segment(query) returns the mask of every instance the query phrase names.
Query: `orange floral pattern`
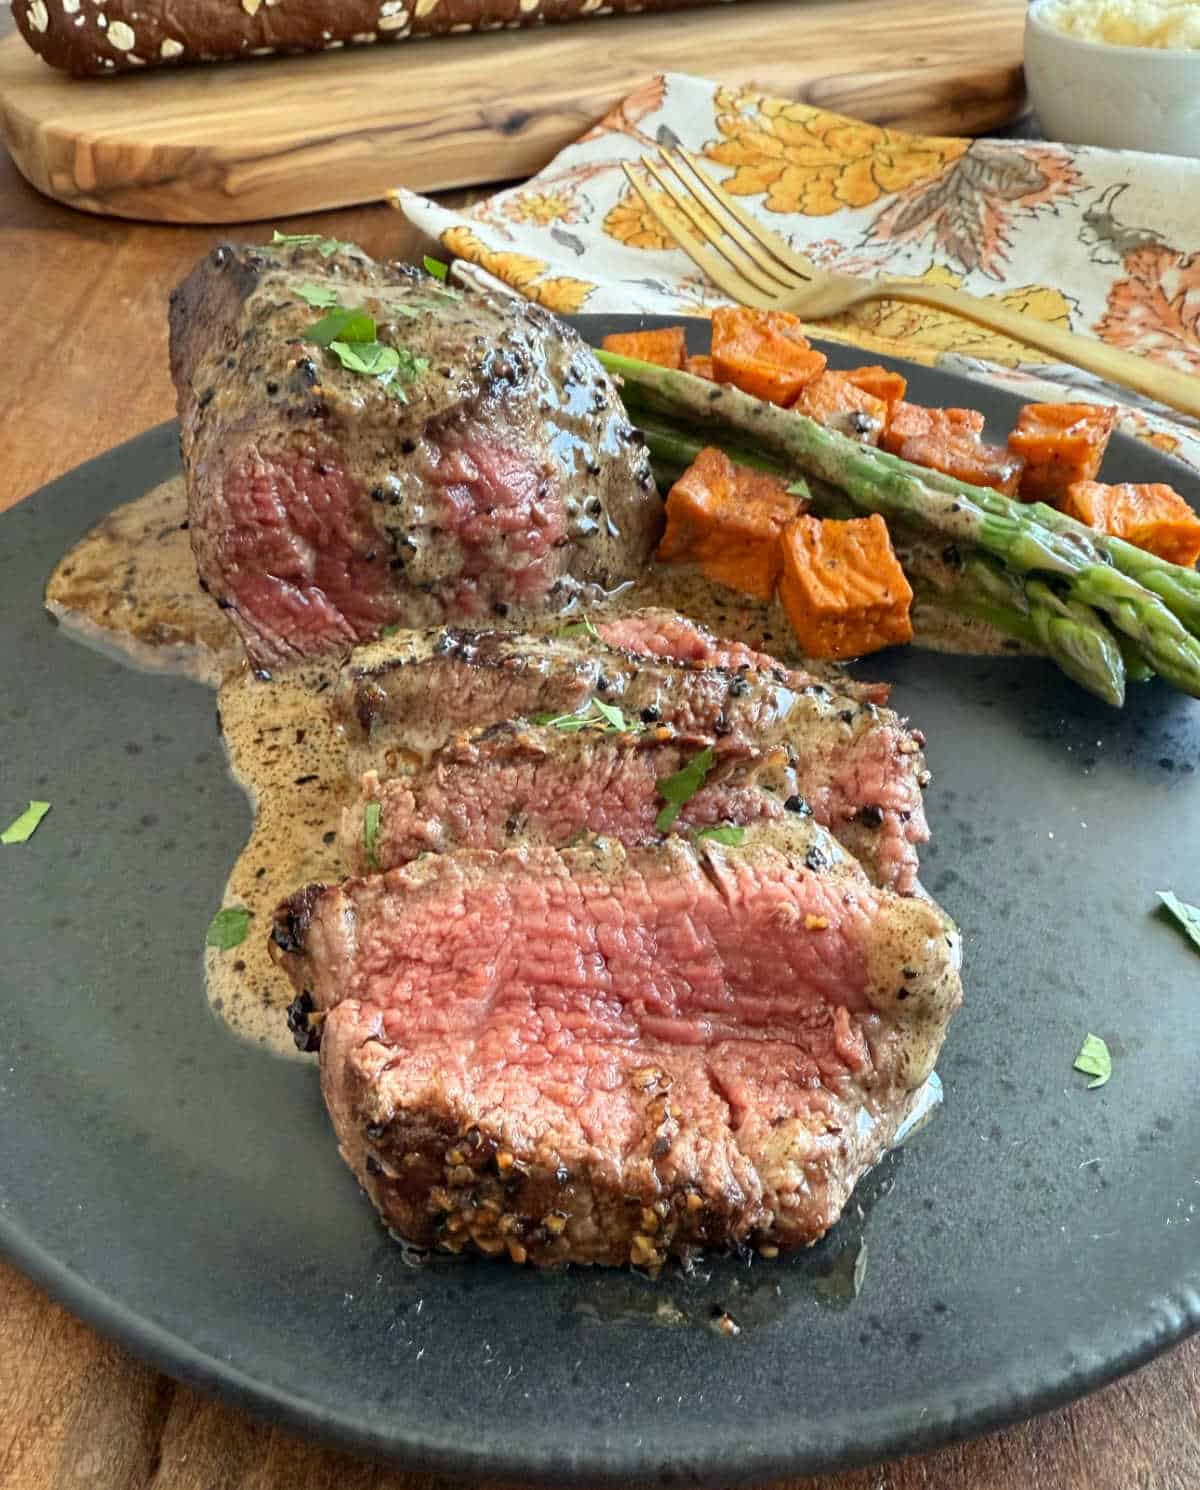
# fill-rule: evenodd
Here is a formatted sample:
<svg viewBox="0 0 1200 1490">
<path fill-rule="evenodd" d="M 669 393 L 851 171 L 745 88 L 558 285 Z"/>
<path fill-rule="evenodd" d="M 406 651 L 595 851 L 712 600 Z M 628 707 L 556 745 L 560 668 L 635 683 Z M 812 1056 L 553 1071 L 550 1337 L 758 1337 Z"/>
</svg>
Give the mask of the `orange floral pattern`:
<svg viewBox="0 0 1200 1490">
<path fill-rule="evenodd" d="M 976 141 L 937 179 L 908 188 L 869 225 L 865 241 L 899 243 L 929 237 L 954 266 L 1000 278 L 1012 243 L 1013 222 L 1017 215 L 1027 218 L 1046 208 L 1051 210 L 1080 189 L 1082 179 L 1075 165 L 1059 153 L 1036 146 L 1011 147 L 991 141 Z"/>
<path fill-rule="evenodd" d="M 556 222 L 572 224 L 581 220 L 585 213 L 579 201 L 571 192 L 550 190 L 543 192 L 522 191 L 505 200 L 502 210 L 505 217 L 515 222 L 526 222 L 545 227 Z"/>
<path fill-rule="evenodd" d="M 858 208 L 939 174 L 968 148 L 965 140 L 907 135 L 833 115 L 807 105 L 770 98 L 749 90 L 717 89 L 715 124 L 724 139 L 704 146 L 707 158 L 736 169 L 723 184 L 732 195 L 765 195 L 765 205 L 771 212 L 826 216 L 848 207 Z"/>
<path fill-rule="evenodd" d="M 1109 290 L 1105 312 L 1095 325 L 1095 332 L 1103 339 L 1121 347 L 1137 350 L 1146 356 L 1189 373 L 1200 373 L 1200 253 L 1184 255 L 1165 245 L 1150 244 L 1133 249 L 1123 257 L 1123 275 Z"/>
<path fill-rule="evenodd" d="M 440 242 L 451 255 L 472 262 L 528 297 L 559 313 L 570 314 L 580 311 L 595 287 L 594 283 L 565 276 L 542 278 L 549 266 L 546 261 L 504 250 L 493 250 L 471 229 L 464 226 L 453 226 L 443 231 Z"/>
<path fill-rule="evenodd" d="M 674 241 L 639 194 L 631 190 L 615 204 L 604 219 L 603 227 L 606 234 L 625 246 L 659 251 L 671 248 Z M 647 187 L 647 194 L 653 203 L 678 217 L 678 209 L 665 192 Z M 699 214 L 710 232 L 718 234 L 719 228 L 714 218 L 701 210 Z"/>
<path fill-rule="evenodd" d="M 454 253 L 553 310 L 704 316 L 724 299 L 631 191 L 624 171 L 658 149 L 681 145 L 706 158 L 707 169 L 756 216 L 822 267 L 869 277 L 887 273 L 912 281 L 956 286 L 1031 317 L 1093 335 L 1180 369 L 1200 375 L 1200 261 L 1193 204 L 1200 199 L 1200 162 L 1125 155 L 1021 140 L 978 141 L 917 135 L 837 116 L 802 103 L 678 74 L 644 82 L 534 179 L 477 204 L 462 216 L 403 191 L 393 194 L 394 203 Z M 853 344 L 867 355 L 892 354 L 925 363 L 962 366 L 1029 399 L 1088 398 L 1124 404 L 1122 427 L 1200 469 L 1200 422 L 1159 410 L 1077 369 L 1049 364 L 1021 344 L 934 309 L 883 301 L 807 327 L 811 335 Z"/>
</svg>

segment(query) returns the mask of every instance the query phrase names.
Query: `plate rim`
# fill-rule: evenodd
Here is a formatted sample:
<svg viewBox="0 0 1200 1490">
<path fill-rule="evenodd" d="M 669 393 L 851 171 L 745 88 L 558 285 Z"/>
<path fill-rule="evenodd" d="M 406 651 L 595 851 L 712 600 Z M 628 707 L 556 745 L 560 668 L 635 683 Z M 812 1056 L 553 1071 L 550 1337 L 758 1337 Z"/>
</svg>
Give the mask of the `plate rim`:
<svg viewBox="0 0 1200 1490">
<path fill-rule="evenodd" d="M 0 1254 L 76 1316 L 166 1374 L 262 1418 L 334 1446 L 371 1455 L 403 1469 L 546 1483 L 609 1485 L 652 1474 L 663 1484 L 738 1484 L 859 1467 L 1000 1430 L 1066 1404 L 1139 1368 L 1200 1330 L 1200 1259 L 1194 1278 L 1150 1299 L 1138 1330 L 1123 1329 L 1124 1345 L 1107 1349 L 1094 1338 L 1086 1356 L 1064 1354 L 1055 1361 L 1009 1370 L 1003 1377 L 980 1376 L 954 1398 L 944 1393 L 936 1410 L 905 1426 L 883 1426 L 867 1443 L 843 1428 L 836 1440 L 826 1433 L 819 1448 L 805 1438 L 802 1426 L 776 1434 L 760 1449 L 735 1448 L 731 1459 L 710 1458 L 702 1465 L 682 1463 L 677 1452 L 659 1461 L 619 1433 L 603 1440 L 590 1436 L 581 1450 L 538 1440 L 520 1454 L 442 1439 L 425 1424 L 403 1421 L 386 1430 L 264 1382 L 140 1313 L 39 1243 L 5 1210 L 0 1208 Z M 32 504 L 52 503 L 60 486 L 88 480 L 99 497 L 88 526 L 109 512 L 102 476 L 119 471 L 134 448 L 151 451 L 167 473 L 174 468 L 177 422 L 169 419 L 69 470 L 20 501 L 12 511 L 32 514 Z M 704 323 L 702 317 L 614 315 L 574 317 L 575 322 Z M 876 360 L 972 382 L 970 373 L 931 368 L 880 354 Z M 1196 490 L 1196 474 L 1173 460 L 1187 475 Z M 1009 389 L 990 390 L 1019 398 Z M 843 344 L 825 343 L 844 354 Z M 1101 1336 L 1112 1340 L 1111 1326 Z"/>
</svg>

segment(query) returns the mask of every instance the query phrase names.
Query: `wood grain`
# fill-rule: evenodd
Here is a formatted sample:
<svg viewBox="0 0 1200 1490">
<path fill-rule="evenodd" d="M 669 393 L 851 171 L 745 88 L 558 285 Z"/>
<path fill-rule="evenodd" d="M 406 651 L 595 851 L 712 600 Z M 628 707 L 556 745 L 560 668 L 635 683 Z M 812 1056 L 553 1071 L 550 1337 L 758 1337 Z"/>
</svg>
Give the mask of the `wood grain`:
<svg viewBox="0 0 1200 1490">
<path fill-rule="evenodd" d="M 988 132 L 1010 121 L 1024 104 L 1021 64 L 1024 0 L 974 0 L 970 26 L 949 25 L 962 0 L 924 0 L 896 26 L 896 0 L 759 0 L 682 15 L 635 15 L 514 33 L 441 38 L 417 44 L 81 81 L 70 80 L 43 65 L 16 35 L 0 46 L 0 131 L 25 177 L 46 195 L 95 213 L 168 222 L 237 222 L 379 200 L 392 185 L 432 190 L 531 175 L 642 80 L 663 69 L 698 72 L 732 83 L 750 83 L 859 117 L 943 134 Z"/>
<path fill-rule="evenodd" d="M 35 194 L 0 158 L 0 331 L 9 354 L 3 365 L 4 460 L 0 468 L 0 510 L 55 476 L 173 414 L 173 398 L 166 372 L 163 300 L 172 283 L 220 236 L 213 230 L 132 226 L 79 216 Z M 16 1272 L 0 1263 L 0 1490 L 449 1490 L 449 1482 L 425 1475 L 401 1475 L 315 1445 L 205 1398 L 137 1362 L 72 1317 Z M 1196 1490 L 1200 1483 L 1200 1338 L 1123 1381 L 1072 1406 L 1016 1428 L 925 1457 L 805 1482 L 807 1490 Z M 422 247 L 410 227 L 387 209 L 370 208 L 293 224 L 361 242 L 370 252 L 410 256 Z"/>
</svg>

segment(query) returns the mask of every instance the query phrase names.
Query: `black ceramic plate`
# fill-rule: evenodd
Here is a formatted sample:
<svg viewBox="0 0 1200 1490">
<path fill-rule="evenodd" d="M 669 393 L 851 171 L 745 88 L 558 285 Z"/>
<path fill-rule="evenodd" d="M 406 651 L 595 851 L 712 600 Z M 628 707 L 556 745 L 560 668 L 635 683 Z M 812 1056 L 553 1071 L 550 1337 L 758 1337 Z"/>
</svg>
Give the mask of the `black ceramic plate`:
<svg viewBox="0 0 1200 1490">
<path fill-rule="evenodd" d="M 1200 959 L 1154 912 L 1156 888 L 1200 901 L 1200 705 L 1156 684 L 1135 689 L 1124 713 L 1110 713 L 1042 663 L 953 659 L 907 650 L 862 666 L 895 682 L 895 703 L 928 731 L 934 840 L 924 856 L 928 884 L 965 929 L 967 999 L 939 1063 L 948 1098 L 939 1118 L 868 1180 L 857 1208 L 814 1251 L 786 1262 L 716 1262 L 689 1280 L 590 1271 L 544 1276 L 498 1263 L 406 1265 L 336 1155 L 311 1068 L 241 1047 L 210 1014 L 201 985 L 201 939 L 251 815 L 224 766 L 211 692 L 183 680 L 148 677 L 74 645 L 41 610 L 42 583 L 64 549 L 113 506 L 177 470 L 176 432 L 167 425 L 73 472 L 0 519 L 0 818 L 43 796 L 54 810 L 27 846 L 0 850 L 0 1246 L 72 1309 L 172 1373 L 295 1426 L 407 1464 L 495 1477 L 716 1483 L 863 1462 L 975 1432 L 1065 1400 L 1151 1357 L 1200 1321 L 1200 1106 L 1197 1095 Z M 917 400 L 976 405 L 1007 427 L 1017 401 L 952 376 L 908 368 Z M 1112 479 L 1173 480 L 1196 497 L 1186 473 L 1151 449 L 1115 439 L 1105 471 Z M 1105 1037 L 1115 1057 L 1111 1083 L 1091 1092 L 1071 1062 L 1089 1030 Z M 865 1235 L 868 1253 L 857 1298 L 844 1288 Z M 731 1339 L 708 1325 L 722 1308 L 743 1326 Z"/>
</svg>

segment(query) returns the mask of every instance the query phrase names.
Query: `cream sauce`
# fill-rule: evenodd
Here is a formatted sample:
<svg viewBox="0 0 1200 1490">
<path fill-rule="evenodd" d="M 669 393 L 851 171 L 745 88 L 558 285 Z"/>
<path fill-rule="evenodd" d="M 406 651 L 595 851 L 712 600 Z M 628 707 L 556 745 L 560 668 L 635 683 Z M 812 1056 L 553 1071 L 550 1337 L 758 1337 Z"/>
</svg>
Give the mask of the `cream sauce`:
<svg viewBox="0 0 1200 1490">
<path fill-rule="evenodd" d="M 46 603 L 63 625 L 82 640 L 147 669 L 184 673 L 219 688 L 217 705 L 230 768 L 255 808 L 255 825 L 228 878 L 223 904 L 250 910 L 250 933 L 235 950 L 204 949 L 206 980 L 211 1007 L 239 1036 L 282 1054 L 296 1055 L 284 1014 L 295 990 L 268 956 L 266 931 L 279 900 L 307 881 L 342 878 L 335 833 L 347 787 L 344 742 L 329 714 L 325 696 L 336 668 L 315 666 L 263 680 L 249 672 L 233 625 L 198 584 L 186 528 L 186 498 L 182 478 L 175 478 L 116 510 L 83 538 L 59 563 L 47 586 Z M 788 663 L 802 661 L 781 608 L 747 600 L 681 567 L 662 568 L 623 588 L 610 601 L 614 612 L 649 605 L 669 607 L 694 617 L 720 635 L 764 648 Z M 1004 641 L 979 622 L 963 621 L 950 628 L 944 614 L 935 612 L 917 638 L 924 645 L 959 651 L 1001 651 Z"/>
</svg>

